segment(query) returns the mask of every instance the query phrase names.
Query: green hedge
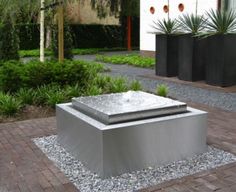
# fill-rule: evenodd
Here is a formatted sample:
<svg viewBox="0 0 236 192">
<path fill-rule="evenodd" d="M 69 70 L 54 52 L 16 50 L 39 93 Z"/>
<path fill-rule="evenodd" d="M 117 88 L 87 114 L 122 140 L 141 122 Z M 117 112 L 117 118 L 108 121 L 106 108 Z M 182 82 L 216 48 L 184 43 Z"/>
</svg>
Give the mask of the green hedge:
<svg viewBox="0 0 236 192">
<path fill-rule="evenodd" d="M 106 48 L 117 47 L 126 47 L 126 37 L 125 33 L 126 29 L 125 23 L 124 21 L 124 26 L 110 25 L 90 25 L 76 24 L 70 25 L 72 33 L 73 39 L 73 48 L 101 48 L 108 47 Z M 16 26 L 19 31 L 20 45 L 20 50 L 24 50 L 37 49 L 39 48 L 40 35 L 39 26 L 38 24 L 21 24 Z M 133 18 L 132 41 L 132 47 L 139 47 L 139 18 Z"/>
<path fill-rule="evenodd" d="M 17 27 L 19 35 L 20 43 L 19 42 L 20 50 L 30 50 L 39 48 L 40 38 L 40 26 L 37 24 L 19 24 L 15 27 Z"/>
<path fill-rule="evenodd" d="M 73 32 L 74 36 L 74 41 L 73 41 L 76 48 L 89 48 L 94 47 L 98 48 L 107 47 L 122 47 L 122 33 L 121 28 L 120 26 L 106 25 L 107 26 L 101 25 L 71 25 L 71 28 Z"/>
</svg>

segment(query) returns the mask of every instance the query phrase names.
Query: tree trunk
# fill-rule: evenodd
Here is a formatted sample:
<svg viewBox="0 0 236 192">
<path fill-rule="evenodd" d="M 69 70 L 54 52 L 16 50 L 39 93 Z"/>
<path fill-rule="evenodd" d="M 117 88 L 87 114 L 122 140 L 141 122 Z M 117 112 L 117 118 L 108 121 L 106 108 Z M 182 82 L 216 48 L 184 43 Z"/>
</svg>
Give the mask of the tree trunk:
<svg viewBox="0 0 236 192">
<path fill-rule="evenodd" d="M 64 60 L 64 22 L 63 9 L 63 5 L 61 5 L 63 4 L 59 5 L 58 10 L 58 50 L 59 62 L 63 62 Z"/>
<path fill-rule="evenodd" d="M 50 26 L 47 26 L 46 29 L 46 41 L 45 46 L 46 48 L 50 48 L 51 46 L 51 39 L 52 41 L 51 35 L 52 31 Z"/>
<path fill-rule="evenodd" d="M 44 12 L 45 4 L 45 0 L 41 0 L 41 9 L 40 14 L 41 12 L 40 19 L 40 61 L 43 62 L 45 61 L 44 52 Z"/>
</svg>

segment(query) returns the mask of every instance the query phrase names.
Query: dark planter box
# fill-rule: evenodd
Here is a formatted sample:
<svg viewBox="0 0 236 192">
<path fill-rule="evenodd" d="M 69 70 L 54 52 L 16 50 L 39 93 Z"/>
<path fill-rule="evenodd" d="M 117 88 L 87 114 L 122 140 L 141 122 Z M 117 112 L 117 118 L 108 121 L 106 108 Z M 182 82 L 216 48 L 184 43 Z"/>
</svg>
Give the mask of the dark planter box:
<svg viewBox="0 0 236 192">
<path fill-rule="evenodd" d="M 156 35 L 156 64 L 155 71 L 156 75 L 168 77 L 177 76 L 178 72 L 178 36 L 168 35 L 162 34 L 158 35 L 160 34 Z"/>
<path fill-rule="evenodd" d="M 236 35 L 232 34 L 227 34 L 229 35 L 220 35 L 210 36 L 207 40 L 208 44 L 207 55 L 206 76 L 206 80 L 207 84 L 221 86 L 223 87 L 228 86 L 235 85 L 236 83 Z"/>
<path fill-rule="evenodd" d="M 183 35 L 179 35 L 179 55 L 178 60 L 179 58 L 178 67 L 178 78 L 182 80 L 191 81 L 195 81 L 204 80 L 205 78 L 206 53 L 207 41 L 206 39 L 200 39 L 196 37 L 192 37 L 192 34 L 187 34 Z"/>
</svg>

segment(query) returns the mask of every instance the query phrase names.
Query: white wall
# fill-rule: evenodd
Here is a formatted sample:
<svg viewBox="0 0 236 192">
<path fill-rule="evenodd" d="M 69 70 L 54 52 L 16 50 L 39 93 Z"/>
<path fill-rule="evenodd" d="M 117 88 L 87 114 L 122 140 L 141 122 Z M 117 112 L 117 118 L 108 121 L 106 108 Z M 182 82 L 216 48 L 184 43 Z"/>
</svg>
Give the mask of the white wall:
<svg viewBox="0 0 236 192">
<path fill-rule="evenodd" d="M 236 1 L 234 0 L 229 0 L 229 7 L 230 9 L 234 9 L 235 11 L 236 7 Z"/>
<path fill-rule="evenodd" d="M 150 33 L 150 32 L 154 32 L 154 30 L 152 26 L 154 25 L 153 21 L 157 21 L 157 20 L 165 18 L 167 19 L 168 15 L 168 14 L 164 12 L 163 7 L 168 4 L 168 0 L 140 0 L 140 50 L 147 51 L 155 51 L 155 35 Z M 182 14 L 191 13 L 195 13 L 196 7 L 196 0 L 169 0 L 170 4 L 169 9 L 169 14 L 172 19 L 177 17 Z M 200 15 L 205 14 L 206 11 L 212 8 L 215 9 L 217 8 L 217 0 L 198 0 L 198 14 Z M 180 3 L 184 4 L 184 11 L 182 12 L 179 11 L 178 6 Z M 154 7 L 155 9 L 155 13 L 153 14 L 150 13 L 150 7 Z"/>
</svg>

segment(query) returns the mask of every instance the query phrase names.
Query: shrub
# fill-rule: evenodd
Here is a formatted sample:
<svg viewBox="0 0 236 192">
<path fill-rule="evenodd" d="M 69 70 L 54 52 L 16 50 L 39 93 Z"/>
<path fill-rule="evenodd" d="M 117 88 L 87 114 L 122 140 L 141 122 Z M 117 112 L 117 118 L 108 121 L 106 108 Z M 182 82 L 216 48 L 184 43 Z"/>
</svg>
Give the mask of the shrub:
<svg viewBox="0 0 236 192">
<path fill-rule="evenodd" d="M 19 89 L 23 86 L 23 81 L 22 79 L 24 64 L 17 61 L 6 61 L 8 62 L 4 62 L 0 68 L 0 87 L 2 91 L 9 92 L 7 91 L 12 92 L 16 91 Z"/>
<path fill-rule="evenodd" d="M 164 97 L 167 97 L 168 93 L 168 87 L 166 85 L 162 84 L 158 86 L 157 87 L 156 91 L 157 95 Z"/>
<path fill-rule="evenodd" d="M 24 70 L 24 75 L 23 80 L 26 86 L 36 88 L 39 86 L 54 83 L 61 85 L 65 85 L 69 83 L 69 84 L 73 82 L 79 81 L 81 77 L 85 75 L 86 76 L 87 71 L 84 70 L 84 64 L 78 64 L 74 62 L 66 61 L 63 63 L 59 63 L 56 61 L 47 61 L 43 63 L 38 62 L 40 61 L 35 60 L 30 62 L 25 65 Z M 79 70 L 81 73 L 77 74 Z"/>
<path fill-rule="evenodd" d="M 0 113 L 5 116 L 12 116 L 16 114 L 20 110 L 22 106 L 21 101 L 17 99 L 9 94 L 0 93 Z"/>
<path fill-rule="evenodd" d="M 81 61 L 74 61 L 66 60 L 62 63 L 55 61 L 47 61 L 42 63 L 37 60 L 33 60 L 25 64 L 18 62 L 12 61 L 4 63 L 2 67 L 0 67 L 0 86 L 2 90 L 6 92 L 9 91 L 13 92 L 25 87 L 26 88 L 36 88 L 43 85 L 48 85 L 53 83 L 61 86 L 78 84 L 81 88 L 86 87 L 93 82 L 96 77 L 99 72 L 103 70 L 103 65 L 91 62 Z"/>
<path fill-rule="evenodd" d="M 0 60 L 19 60 L 19 56 L 18 52 L 19 46 L 19 41 L 17 33 L 15 28 L 13 24 L 12 23 L 10 16 L 7 16 L 2 25 L 0 25 Z"/>
<path fill-rule="evenodd" d="M 32 90 L 34 89 L 28 88 L 30 89 L 26 88 L 21 88 L 16 94 L 16 95 L 18 98 L 18 99 L 22 101 L 22 104 L 25 104 L 32 105 L 34 102 L 36 91 Z"/>
<path fill-rule="evenodd" d="M 142 86 L 140 82 L 136 80 L 135 80 L 131 82 L 130 87 L 129 85 L 130 90 L 137 91 L 142 90 Z"/>
</svg>

